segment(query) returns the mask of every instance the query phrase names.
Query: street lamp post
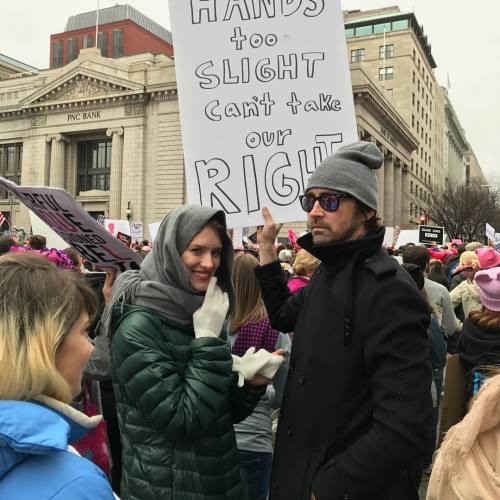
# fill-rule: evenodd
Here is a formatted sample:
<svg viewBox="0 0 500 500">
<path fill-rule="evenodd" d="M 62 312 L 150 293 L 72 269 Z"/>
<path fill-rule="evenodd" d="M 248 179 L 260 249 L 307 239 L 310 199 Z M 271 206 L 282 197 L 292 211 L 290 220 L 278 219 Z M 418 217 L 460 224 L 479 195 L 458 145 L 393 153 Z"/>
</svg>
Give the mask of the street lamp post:
<svg viewBox="0 0 500 500">
<path fill-rule="evenodd" d="M 132 214 L 131 202 L 129 201 L 128 201 L 126 210 L 125 211 L 126 217 L 128 221 L 130 221 Z"/>
</svg>

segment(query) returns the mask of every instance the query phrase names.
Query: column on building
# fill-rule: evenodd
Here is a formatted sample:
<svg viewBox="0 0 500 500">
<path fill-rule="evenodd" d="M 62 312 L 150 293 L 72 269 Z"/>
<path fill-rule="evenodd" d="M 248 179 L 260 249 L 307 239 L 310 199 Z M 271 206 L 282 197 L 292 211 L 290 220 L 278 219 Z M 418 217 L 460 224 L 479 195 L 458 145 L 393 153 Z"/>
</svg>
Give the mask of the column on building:
<svg viewBox="0 0 500 500">
<path fill-rule="evenodd" d="M 114 219 L 121 219 L 122 180 L 123 164 L 123 136 L 124 132 L 123 127 L 118 127 L 114 128 L 111 128 L 106 131 L 107 136 L 112 138 L 111 176 L 110 185 L 110 195 L 109 218 Z"/>
<path fill-rule="evenodd" d="M 69 139 L 59 133 L 47 136 L 46 141 L 51 143 L 50 171 L 49 176 L 49 183 L 50 187 L 56 187 L 65 189 L 65 158 L 66 146 L 69 142 Z"/>
<path fill-rule="evenodd" d="M 384 209 L 384 225 L 390 227 L 394 227 L 394 210 L 395 206 L 394 197 L 394 159 L 393 154 L 389 153 L 384 156 L 384 163 L 383 167 L 384 171 L 384 194 L 385 198 Z"/>
<path fill-rule="evenodd" d="M 407 165 L 402 165 L 402 209 L 401 213 L 402 221 L 402 225 L 408 224 L 410 218 L 409 203 L 409 169 Z"/>
<path fill-rule="evenodd" d="M 378 209 L 377 213 L 380 218 L 385 219 L 385 172 L 384 165 L 379 169 L 375 170 L 376 175 L 378 183 L 379 190 L 378 201 Z M 378 144 L 377 145 L 381 150 L 384 154 L 384 149 Z"/>
<path fill-rule="evenodd" d="M 394 226 L 401 226 L 402 223 L 403 187 L 402 162 L 397 158 L 394 163 Z"/>
</svg>

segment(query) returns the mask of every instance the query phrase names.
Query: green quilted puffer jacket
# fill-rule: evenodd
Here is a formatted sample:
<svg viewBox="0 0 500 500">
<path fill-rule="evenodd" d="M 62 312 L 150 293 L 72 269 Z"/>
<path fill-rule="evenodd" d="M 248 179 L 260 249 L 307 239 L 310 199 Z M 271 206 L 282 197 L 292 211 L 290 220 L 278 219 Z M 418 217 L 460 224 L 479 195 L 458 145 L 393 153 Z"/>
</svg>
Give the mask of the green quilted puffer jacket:
<svg viewBox="0 0 500 500">
<path fill-rule="evenodd" d="M 121 492 L 122 500 L 246 500 L 247 492 L 232 425 L 246 418 L 265 391 L 265 387 L 245 386 L 239 389 L 232 371 L 232 359 L 224 333 L 219 339 L 210 337 L 195 339 L 193 330 L 177 326 L 155 312 L 141 306 L 126 305 L 115 307 L 114 311 L 112 347 L 112 370 L 123 449 L 123 474 Z"/>
</svg>

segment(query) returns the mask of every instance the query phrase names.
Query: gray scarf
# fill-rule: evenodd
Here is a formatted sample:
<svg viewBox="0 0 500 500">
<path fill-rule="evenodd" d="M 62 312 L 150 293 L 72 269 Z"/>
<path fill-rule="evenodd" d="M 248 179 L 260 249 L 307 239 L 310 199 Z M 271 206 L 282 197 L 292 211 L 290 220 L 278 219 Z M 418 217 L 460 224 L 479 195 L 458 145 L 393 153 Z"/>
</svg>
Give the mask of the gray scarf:
<svg viewBox="0 0 500 500">
<path fill-rule="evenodd" d="M 181 255 L 195 235 L 212 219 L 216 219 L 226 227 L 225 212 L 211 208 L 187 205 L 174 210 L 165 217 L 160 226 L 151 253 L 144 259 L 140 271 L 125 271 L 115 281 L 112 292 L 111 304 L 107 309 L 109 314 L 115 302 L 122 301 L 126 304 L 132 304 L 146 307 L 171 320 L 177 324 L 191 327 L 193 313 L 203 304 L 204 294 L 194 290 L 189 283 L 189 273 L 181 259 Z M 232 283 L 233 249 L 231 240 L 226 233 L 222 242 L 223 246 L 221 262 L 215 275 L 222 290 L 229 294 L 231 313 L 235 303 L 235 295 Z"/>
</svg>

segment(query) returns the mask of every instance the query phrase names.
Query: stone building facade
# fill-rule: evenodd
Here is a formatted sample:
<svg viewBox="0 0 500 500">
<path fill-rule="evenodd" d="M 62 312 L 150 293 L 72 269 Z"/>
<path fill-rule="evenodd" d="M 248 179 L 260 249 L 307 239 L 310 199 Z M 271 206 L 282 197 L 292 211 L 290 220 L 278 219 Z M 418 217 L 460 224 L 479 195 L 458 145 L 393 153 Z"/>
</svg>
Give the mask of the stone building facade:
<svg viewBox="0 0 500 500">
<path fill-rule="evenodd" d="M 131 219 L 148 223 L 160 220 L 168 211 L 184 202 L 184 171 L 176 85 L 173 61 L 166 55 L 144 53 L 115 60 L 101 57 L 97 48 L 82 49 L 78 58 L 62 68 L 41 71 L 38 75 L 10 80 L 0 81 L 0 174 L 24 185 L 45 185 L 64 188 L 76 198 L 91 215 L 122 219 L 126 217 L 127 206 L 132 210 Z M 29 227 L 29 216 L 24 208 L 8 199 L 4 191 L 0 196 L 0 211 L 9 214 L 13 211 L 13 223 L 19 227 Z M 10 100 L 2 100 L 1 95 L 11 95 Z"/>
<path fill-rule="evenodd" d="M 373 79 L 385 98 L 399 114 L 418 142 L 410 160 L 408 177 L 409 187 L 408 196 L 404 198 L 404 213 L 409 215 L 405 223 L 418 224 L 419 216 L 425 213 L 430 199 L 430 191 L 434 185 L 444 183 L 444 176 L 442 170 L 442 144 L 444 115 L 439 102 L 439 89 L 434 72 L 436 65 L 427 38 L 413 13 L 402 13 L 397 6 L 364 11 L 344 11 L 344 19 L 349 58 L 352 65 L 359 64 L 368 75 Z"/>
</svg>

